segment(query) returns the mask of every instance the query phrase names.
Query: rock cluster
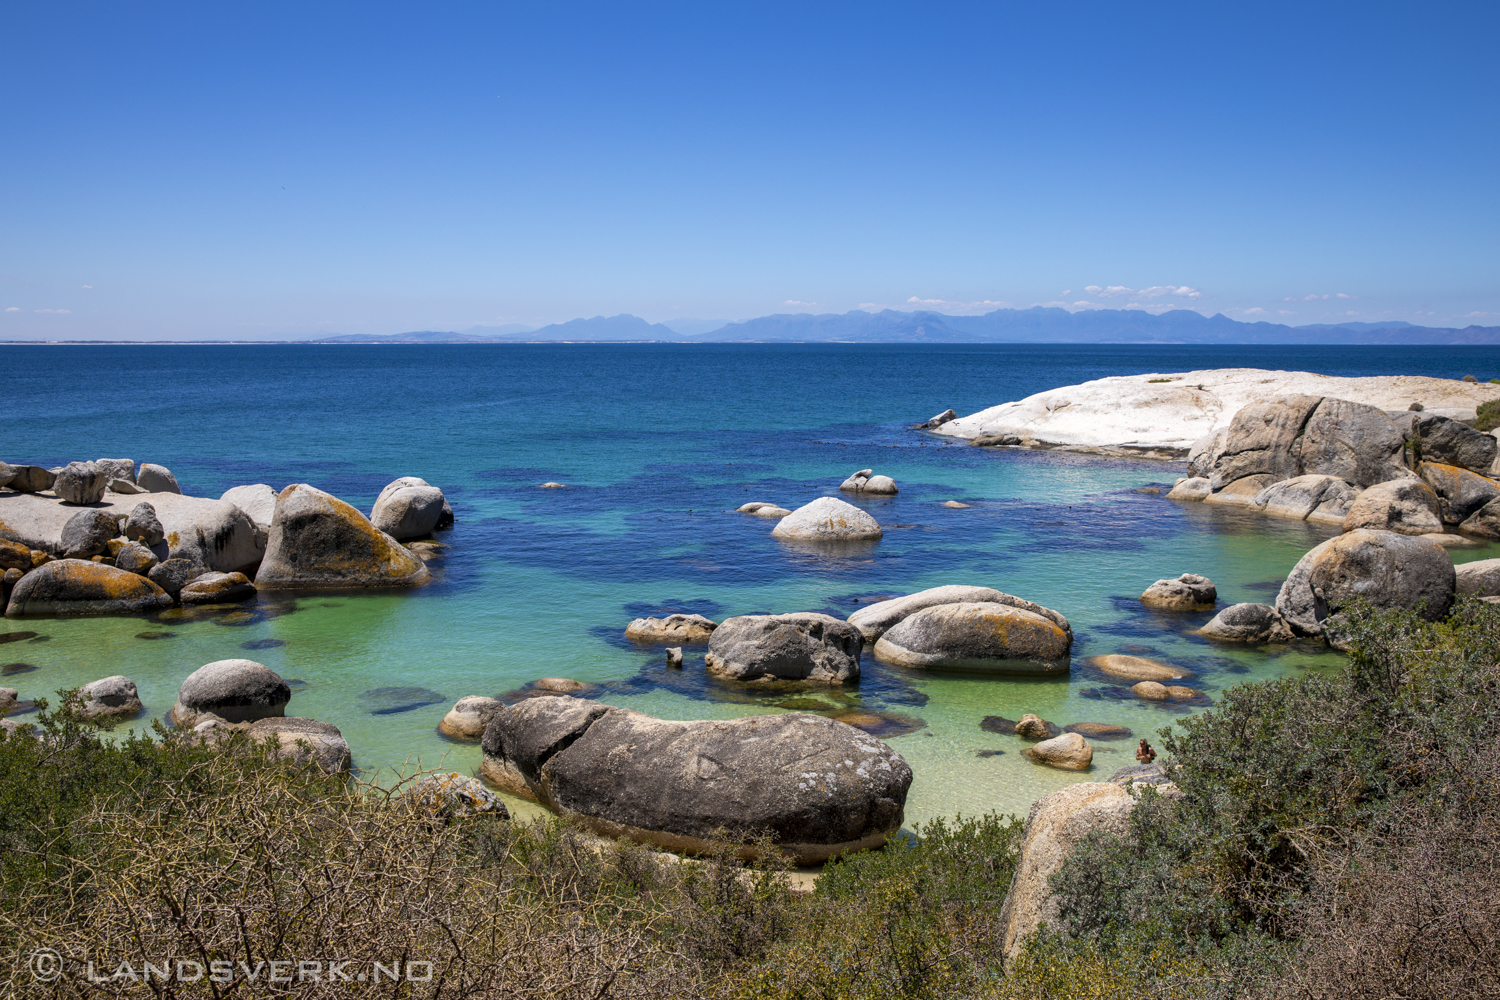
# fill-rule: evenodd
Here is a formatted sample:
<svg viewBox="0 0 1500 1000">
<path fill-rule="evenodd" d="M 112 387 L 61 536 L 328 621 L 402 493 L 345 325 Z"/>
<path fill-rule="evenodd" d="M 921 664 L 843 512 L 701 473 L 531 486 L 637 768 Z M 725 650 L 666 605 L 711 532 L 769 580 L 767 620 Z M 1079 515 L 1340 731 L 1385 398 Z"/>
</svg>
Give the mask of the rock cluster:
<svg viewBox="0 0 1500 1000">
<path fill-rule="evenodd" d="M 1201 575 L 1185 573 L 1175 579 L 1163 579 L 1155 582 L 1142 593 L 1141 600 L 1146 607 L 1169 610 L 1197 610 L 1215 607 L 1217 600 L 1217 591 L 1213 581 Z"/>
<path fill-rule="evenodd" d="M 863 469 L 852 473 L 839 487 L 840 491 L 865 493 L 877 495 L 896 495 L 899 491 L 894 481 L 889 476 L 880 475 L 874 475 L 872 469 Z"/>
<path fill-rule="evenodd" d="M 625 638 L 638 642 L 660 644 L 701 644 L 709 641 L 718 624 L 704 616 L 696 614 L 673 614 L 661 619 L 651 617 L 636 619 L 630 622 L 625 631 Z"/>
</svg>

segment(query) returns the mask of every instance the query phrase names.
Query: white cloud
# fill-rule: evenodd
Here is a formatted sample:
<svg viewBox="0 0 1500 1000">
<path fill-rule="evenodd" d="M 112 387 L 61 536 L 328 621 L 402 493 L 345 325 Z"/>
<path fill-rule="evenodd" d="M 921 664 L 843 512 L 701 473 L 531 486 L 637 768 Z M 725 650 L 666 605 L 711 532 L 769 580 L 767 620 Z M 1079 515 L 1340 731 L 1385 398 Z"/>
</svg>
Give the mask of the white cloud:
<svg viewBox="0 0 1500 1000">
<path fill-rule="evenodd" d="M 1337 293 L 1335 298 L 1350 300 L 1355 299 L 1358 297 L 1344 293 Z"/>
<path fill-rule="evenodd" d="M 1244 315 L 1262 315 L 1266 313 L 1265 309 L 1261 307 L 1252 307 L 1247 309 L 1241 310 Z"/>
<path fill-rule="evenodd" d="M 1134 299 L 1152 299 L 1166 297 L 1197 299 L 1203 295 L 1200 290 L 1187 286 L 1154 286 L 1138 289 L 1133 289 L 1126 286 L 1110 286 L 1104 287 L 1092 285 L 1086 287 L 1085 291 L 1097 297 L 1128 297 Z"/>
<path fill-rule="evenodd" d="M 32 312 L 42 314 L 70 314 L 71 310 L 65 309 L 34 309 Z"/>
<path fill-rule="evenodd" d="M 806 302 L 795 300 L 786 300 L 781 304 L 784 306 L 790 306 L 815 307 L 819 305 L 814 302 Z"/>
<path fill-rule="evenodd" d="M 80 286 L 84 289 L 92 289 L 93 287 L 92 285 L 88 285 L 87 284 Z"/>
<path fill-rule="evenodd" d="M 858 308 L 868 311 L 879 311 L 888 309 L 898 311 L 934 311 L 950 314 L 975 314 L 1013 307 L 1011 302 L 996 300 L 959 301 L 911 296 L 904 302 L 897 304 L 861 303 Z"/>
<path fill-rule="evenodd" d="M 7 307 L 4 311 L 8 313 L 19 312 L 23 311 L 18 307 L 11 306 L 13 307 Z"/>
<path fill-rule="evenodd" d="M 1283 310 L 1278 310 L 1278 314 L 1283 315 L 1295 315 L 1295 311 L 1282 309 Z"/>
<path fill-rule="evenodd" d="M 1060 293 L 1059 298 L 1066 298 L 1072 294 L 1072 290 L 1070 288 L 1069 290 L 1065 290 Z"/>
</svg>

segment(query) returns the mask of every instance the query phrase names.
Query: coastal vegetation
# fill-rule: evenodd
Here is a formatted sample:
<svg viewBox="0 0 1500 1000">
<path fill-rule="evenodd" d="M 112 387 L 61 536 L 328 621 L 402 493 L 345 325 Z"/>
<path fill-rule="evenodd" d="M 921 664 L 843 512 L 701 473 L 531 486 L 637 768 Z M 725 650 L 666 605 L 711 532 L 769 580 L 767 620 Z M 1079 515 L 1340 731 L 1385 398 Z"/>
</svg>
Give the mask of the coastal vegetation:
<svg viewBox="0 0 1500 1000">
<path fill-rule="evenodd" d="M 1500 989 L 1500 709 L 1500 606 L 1462 597 L 1443 620 L 1348 605 L 1335 626 L 1350 658 L 1342 670 L 1233 687 L 1208 711 L 1161 733 L 1161 746 L 1180 797 L 1144 789 L 1123 833 L 1093 832 L 1077 845 L 1051 883 L 1059 919 L 1005 962 L 999 916 L 1022 850 L 1022 821 L 992 815 L 926 824 L 885 847 L 828 865 L 811 893 L 796 893 L 772 851 L 742 862 L 740 844 L 720 843 L 695 862 L 593 837 L 558 820 L 530 824 L 433 808 L 429 802 L 288 763 L 243 732 L 210 743 L 178 730 L 104 739 L 71 706 L 38 712 L 39 735 L 8 731 L 0 741 L 0 947 L 15 959 L 3 975 L 9 996 L 137 996 L 143 962 L 231 963 L 233 982 L 154 982 L 161 996 L 328 995 L 328 961 L 348 961 L 347 971 L 400 967 L 402 979 L 368 995 L 444 997 L 1109 997 L 1485 997 Z M 250 983 L 236 963 L 319 961 L 319 980 Z M 65 976 L 44 986 L 29 976 L 25 956 L 43 946 L 64 956 Z"/>
</svg>

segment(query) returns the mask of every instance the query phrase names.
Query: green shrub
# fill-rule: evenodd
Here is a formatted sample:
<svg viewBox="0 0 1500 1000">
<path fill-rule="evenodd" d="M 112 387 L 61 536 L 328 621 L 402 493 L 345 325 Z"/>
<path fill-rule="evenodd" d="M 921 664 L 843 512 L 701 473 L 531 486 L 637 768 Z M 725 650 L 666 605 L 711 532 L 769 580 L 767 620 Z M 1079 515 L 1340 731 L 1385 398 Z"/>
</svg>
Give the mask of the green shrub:
<svg viewBox="0 0 1500 1000">
<path fill-rule="evenodd" d="M 1479 405 L 1477 409 L 1476 429 L 1487 432 L 1500 427 L 1500 400 L 1492 400 Z M 1491 380 L 1499 383 L 1500 380 Z"/>
</svg>

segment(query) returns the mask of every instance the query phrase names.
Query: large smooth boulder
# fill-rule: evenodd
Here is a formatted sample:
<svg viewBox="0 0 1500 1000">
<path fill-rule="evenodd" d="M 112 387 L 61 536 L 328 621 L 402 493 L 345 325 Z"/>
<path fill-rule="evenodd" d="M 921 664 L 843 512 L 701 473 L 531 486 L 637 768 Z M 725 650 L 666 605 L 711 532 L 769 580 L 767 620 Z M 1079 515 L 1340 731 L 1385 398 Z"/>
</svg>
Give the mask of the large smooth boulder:
<svg viewBox="0 0 1500 1000">
<path fill-rule="evenodd" d="M 1380 408 L 1342 399 L 1324 398 L 1309 417 L 1297 446 L 1297 463 L 1302 474 L 1329 475 L 1359 486 L 1365 486 L 1411 475 L 1405 465 L 1405 438 L 1398 426 Z"/>
<path fill-rule="evenodd" d="M 80 687 L 77 693 L 76 712 L 81 719 L 98 722 L 112 722 L 136 717 L 143 709 L 135 683 L 129 678 L 119 674 L 90 682 Z"/>
<path fill-rule="evenodd" d="M 143 463 L 136 478 L 137 484 L 144 490 L 150 493 L 162 493 L 181 494 L 181 488 L 171 471 L 160 465 L 148 463 Z"/>
<path fill-rule="evenodd" d="M 1424 461 L 1419 468 L 1419 475 L 1439 497 L 1442 520 L 1449 524 L 1459 524 L 1500 495 L 1500 483 L 1460 467 Z"/>
<path fill-rule="evenodd" d="M 808 612 L 776 615 L 737 616 L 726 619 L 713 630 L 705 660 L 707 673 L 725 679 L 750 682 L 786 680 L 825 684 L 840 684 L 858 679 L 863 638 L 857 627 L 828 615 Z"/>
<path fill-rule="evenodd" d="M 181 587 L 177 595 L 182 605 L 235 602 L 255 596 L 256 589 L 246 575 L 238 572 L 228 573 L 209 571 L 195 577 Z"/>
<path fill-rule="evenodd" d="M 440 722 L 438 728 L 442 734 L 452 739 L 473 741 L 480 739 L 489 723 L 506 705 L 498 699 L 485 696 L 467 696 L 459 699 Z"/>
<path fill-rule="evenodd" d="M 879 539 L 882 535 L 881 527 L 870 514 L 836 497 L 821 497 L 799 508 L 780 520 L 772 532 L 773 537 L 788 540 L 819 542 L 836 542 Z"/>
<path fill-rule="evenodd" d="M 1334 475 L 1302 475 L 1274 483 L 1262 489 L 1254 498 L 1251 505 L 1267 514 L 1324 523 L 1341 523 L 1360 491 L 1351 483 Z"/>
<path fill-rule="evenodd" d="M 1001 945 L 1008 960 L 1019 954 L 1026 937 L 1042 927 L 1055 931 L 1064 931 L 1058 904 L 1052 893 L 1050 881 L 1080 842 L 1093 832 L 1123 835 L 1137 800 L 1124 786 L 1105 782 L 1090 782 L 1071 785 L 1035 801 L 1027 818 L 1017 866 L 999 916 Z"/>
<path fill-rule="evenodd" d="M 1157 580 L 1142 593 L 1140 600 L 1147 607 L 1165 610 L 1197 610 L 1214 607 L 1217 601 L 1216 585 L 1208 578 L 1197 574 L 1185 573 L 1178 578 Z"/>
<path fill-rule="evenodd" d="M 1500 498 L 1496 498 L 1467 518 L 1459 526 L 1462 531 L 1488 538 L 1500 539 Z"/>
<path fill-rule="evenodd" d="M 52 488 L 55 478 L 55 473 L 36 465 L 16 465 L 10 467 L 11 477 L 6 485 L 16 492 L 33 494 L 43 492 Z"/>
<path fill-rule="evenodd" d="M 1444 529 L 1438 497 L 1430 487 L 1418 478 L 1389 481 L 1372 486 L 1361 493 L 1351 506 L 1342 523 L 1343 530 L 1370 529 L 1389 531 L 1410 535 L 1441 533 Z"/>
<path fill-rule="evenodd" d="M 1456 593 L 1463 595 L 1480 596 L 1500 596 L 1500 557 L 1468 563 L 1455 567 L 1455 581 Z"/>
<path fill-rule="evenodd" d="M 1284 583 L 1277 599 L 1277 610 L 1299 635 L 1322 636 L 1326 619 L 1356 598 L 1362 598 L 1379 610 L 1399 609 L 1419 611 L 1431 621 L 1445 616 L 1451 604 L 1456 586 L 1453 563 L 1442 546 L 1430 540 L 1386 531 L 1356 529 L 1320 544 L 1301 558 Z"/>
<path fill-rule="evenodd" d="M 399 540 L 406 540 L 428 536 L 436 529 L 444 508 L 444 495 L 440 489 L 417 477 L 404 477 L 393 482 L 383 489 L 371 511 L 370 522 L 378 529 Z"/>
<path fill-rule="evenodd" d="M 637 642 L 663 644 L 696 644 L 708 642 L 717 626 L 710 618 L 696 614 L 672 614 L 662 618 L 649 617 L 632 620 L 627 626 L 624 634 L 626 638 Z"/>
<path fill-rule="evenodd" d="M 1081 771 L 1091 768 L 1093 756 L 1092 747 L 1083 736 L 1073 732 L 1066 732 L 1055 737 L 1045 740 L 1023 750 L 1022 754 L 1034 762 L 1063 770 Z"/>
<path fill-rule="evenodd" d="M 204 716 L 211 715 L 230 723 L 246 722 L 284 716 L 285 708 L 291 697 L 290 686 L 277 674 L 259 662 L 236 658 L 216 661 L 204 665 L 188 676 L 180 687 L 177 701 L 169 716 L 175 725 L 189 727 L 196 725 Z"/>
<path fill-rule="evenodd" d="M 875 644 L 874 655 L 882 661 L 919 669 L 1002 675 L 1042 676 L 1066 673 L 1070 666 L 1071 635 L 1048 617 L 1005 604 L 993 603 L 941 604 L 916 612 L 885 632 Z"/>
<path fill-rule="evenodd" d="M 1218 613 L 1209 623 L 1199 630 L 1199 635 L 1219 641 L 1240 642 L 1287 642 L 1293 638 L 1292 630 L 1273 606 L 1255 603 L 1239 603 L 1231 606 Z"/>
<path fill-rule="evenodd" d="M 1124 654 L 1105 654 L 1089 658 L 1086 662 L 1109 676 L 1135 681 L 1162 681 L 1180 679 L 1191 676 L 1190 672 L 1184 669 L 1147 658 Z"/>
<path fill-rule="evenodd" d="M 1217 493 L 1231 483 L 1253 475 L 1269 475 L 1276 481 L 1293 478 L 1303 473 L 1296 454 L 1298 440 L 1322 397 L 1305 395 L 1288 394 L 1271 401 L 1246 405 L 1235 414 L 1219 450 L 1213 459 L 1211 477 L 1213 490 Z"/>
<path fill-rule="evenodd" d="M 134 614 L 150 612 L 172 606 L 172 598 L 148 579 L 105 563 L 73 559 L 61 559 L 48 562 L 25 574 L 15 586 L 6 609 L 7 617 L 50 614 L 63 615 Z"/>
<path fill-rule="evenodd" d="M 1048 618 L 1071 637 L 1072 633 L 1068 620 L 1059 612 L 991 588 L 965 585 L 945 585 L 869 605 L 849 615 L 848 622 L 859 628 L 867 642 L 873 643 L 887 631 L 911 615 L 927 608 L 946 604 L 969 603 L 991 603 L 1011 606 Z"/>
<path fill-rule="evenodd" d="M 60 537 L 63 557 L 74 559 L 86 559 L 105 552 L 108 542 L 120 535 L 120 526 L 116 515 L 104 510 L 94 509 L 78 510 L 64 525 Z"/>
<path fill-rule="evenodd" d="M 1203 501 L 1212 493 L 1211 479 L 1201 476 L 1194 476 L 1178 481 L 1167 494 L 1167 499 Z"/>
<path fill-rule="evenodd" d="M 428 582 L 431 576 L 422 561 L 388 535 L 378 530 L 354 507 L 306 484 L 292 484 L 279 494 L 264 556 L 254 581 L 258 589 L 303 588 L 373 588 L 414 586 Z"/>
<path fill-rule="evenodd" d="M 81 505 L 98 503 L 102 498 L 109 480 L 108 475 L 93 462 L 70 462 L 57 473 L 52 487 L 56 496 L 64 502 Z"/>
<path fill-rule="evenodd" d="M 609 838 L 623 836 L 680 851 L 703 851 L 724 833 L 733 838 L 767 834 L 797 864 L 813 864 L 853 851 L 879 847 L 900 828 L 912 772 L 900 755 L 882 742 L 850 726 L 818 716 L 790 713 L 725 720 L 678 722 L 567 698 L 544 697 L 524 700 L 503 710 L 484 733 L 482 776 L 502 789 L 538 802 Z"/>
<path fill-rule="evenodd" d="M 1456 466 L 1483 474 L 1489 472 L 1495 464 L 1500 443 L 1495 437 L 1466 424 L 1442 415 L 1430 414 L 1417 419 L 1415 430 L 1419 436 L 1422 458 L 1426 461 Z"/>
</svg>

